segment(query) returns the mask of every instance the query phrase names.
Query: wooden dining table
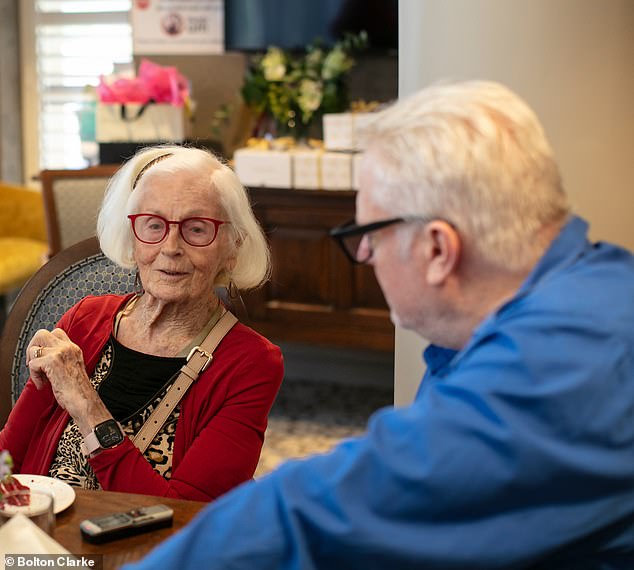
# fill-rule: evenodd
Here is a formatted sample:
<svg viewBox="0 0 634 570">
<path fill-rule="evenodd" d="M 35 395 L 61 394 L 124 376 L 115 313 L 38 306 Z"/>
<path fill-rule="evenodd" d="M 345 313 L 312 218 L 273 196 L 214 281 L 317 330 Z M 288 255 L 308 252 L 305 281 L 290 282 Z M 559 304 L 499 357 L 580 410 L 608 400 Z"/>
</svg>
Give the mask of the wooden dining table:
<svg viewBox="0 0 634 570">
<path fill-rule="evenodd" d="M 56 522 L 53 538 L 73 555 L 103 555 L 103 570 L 113 570 L 125 563 L 132 562 L 141 558 L 153 548 L 183 527 L 202 509 L 209 503 L 203 502 L 118 492 L 85 490 L 80 488 L 75 488 L 76 498 L 71 506 L 56 515 Z M 101 544 L 92 544 L 83 540 L 80 531 L 79 525 L 82 520 L 98 516 L 127 511 L 135 508 L 163 503 L 174 510 L 172 526 Z"/>
</svg>

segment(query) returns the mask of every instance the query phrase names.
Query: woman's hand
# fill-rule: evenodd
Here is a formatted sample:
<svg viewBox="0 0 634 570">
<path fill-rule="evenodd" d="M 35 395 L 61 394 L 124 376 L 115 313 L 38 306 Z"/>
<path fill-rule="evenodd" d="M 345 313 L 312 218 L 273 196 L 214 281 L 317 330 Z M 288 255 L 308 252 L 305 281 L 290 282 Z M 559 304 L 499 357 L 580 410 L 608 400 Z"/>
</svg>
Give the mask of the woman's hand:
<svg viewBox="0 0 634 570">
<path fill-rule="evenodd" d="M 36 332 L 26 349 L 27 365 L 30 370 L 31 379 L 39 390 L 48 382 L 59 405 L 68 412 L 78 425 L 83 435 L 87 434 L 99 423 L 112 417 L 90 383 L 86 370 L 81 349 L 73 343 L 62 329 L 55 329 L 51 332 L 41 329 Z"/>
</svg>

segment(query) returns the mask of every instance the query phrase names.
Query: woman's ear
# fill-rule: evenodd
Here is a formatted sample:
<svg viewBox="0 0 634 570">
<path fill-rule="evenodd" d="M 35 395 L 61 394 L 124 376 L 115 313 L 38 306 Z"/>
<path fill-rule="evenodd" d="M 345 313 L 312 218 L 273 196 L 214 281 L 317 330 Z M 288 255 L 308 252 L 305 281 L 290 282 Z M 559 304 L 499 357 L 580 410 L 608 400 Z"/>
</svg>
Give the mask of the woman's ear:
<svg viewBox="0 0 634 570">
<path fill-rule="evenodd" d="M 432 286 L 439 286 L 444 284 L 457 267 L 460 258 L 462 247 L 460 236 L 453 226 L 443 220 L 435 220 L 428 223 L 423 230 L 424 239 L 420 242 L 426 262 L 426 275 L 427 283 Z"/>
</svg>

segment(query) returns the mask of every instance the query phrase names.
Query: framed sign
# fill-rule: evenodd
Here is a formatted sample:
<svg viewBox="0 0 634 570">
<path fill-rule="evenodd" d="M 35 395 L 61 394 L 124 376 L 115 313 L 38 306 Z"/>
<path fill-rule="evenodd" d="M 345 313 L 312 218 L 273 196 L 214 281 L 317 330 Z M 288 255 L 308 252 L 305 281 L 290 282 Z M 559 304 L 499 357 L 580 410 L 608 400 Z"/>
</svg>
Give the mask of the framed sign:
<svg viewBox="0 0 634 570">
<path fill-rule="evenodd" d="M 187 54 L 209 54 L 224 52 L 224 0 L 133 0 L 132 7 L 133 48 L 134 55 L 144 55 L 155 54 L 164 55 Z"/>
</svg>

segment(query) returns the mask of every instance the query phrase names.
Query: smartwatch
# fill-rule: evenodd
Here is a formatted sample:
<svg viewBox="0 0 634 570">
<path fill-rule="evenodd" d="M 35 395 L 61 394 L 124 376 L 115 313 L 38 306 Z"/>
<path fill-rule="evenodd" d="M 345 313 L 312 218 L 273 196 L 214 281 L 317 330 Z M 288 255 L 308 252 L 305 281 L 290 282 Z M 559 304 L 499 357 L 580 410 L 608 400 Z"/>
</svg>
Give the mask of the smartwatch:
<svg viewBox="0 0 634 570">
<path fill-rule="evenodd" d="M 81 446 L 81 451 L 85 457 L 89 457 L 98 451 L 113 448 L 120 444 L 124 441 L 125 436 L 121 427 L 114 419 L 109 419 L 99 424 L 85 437 Z"/>
</svg>

